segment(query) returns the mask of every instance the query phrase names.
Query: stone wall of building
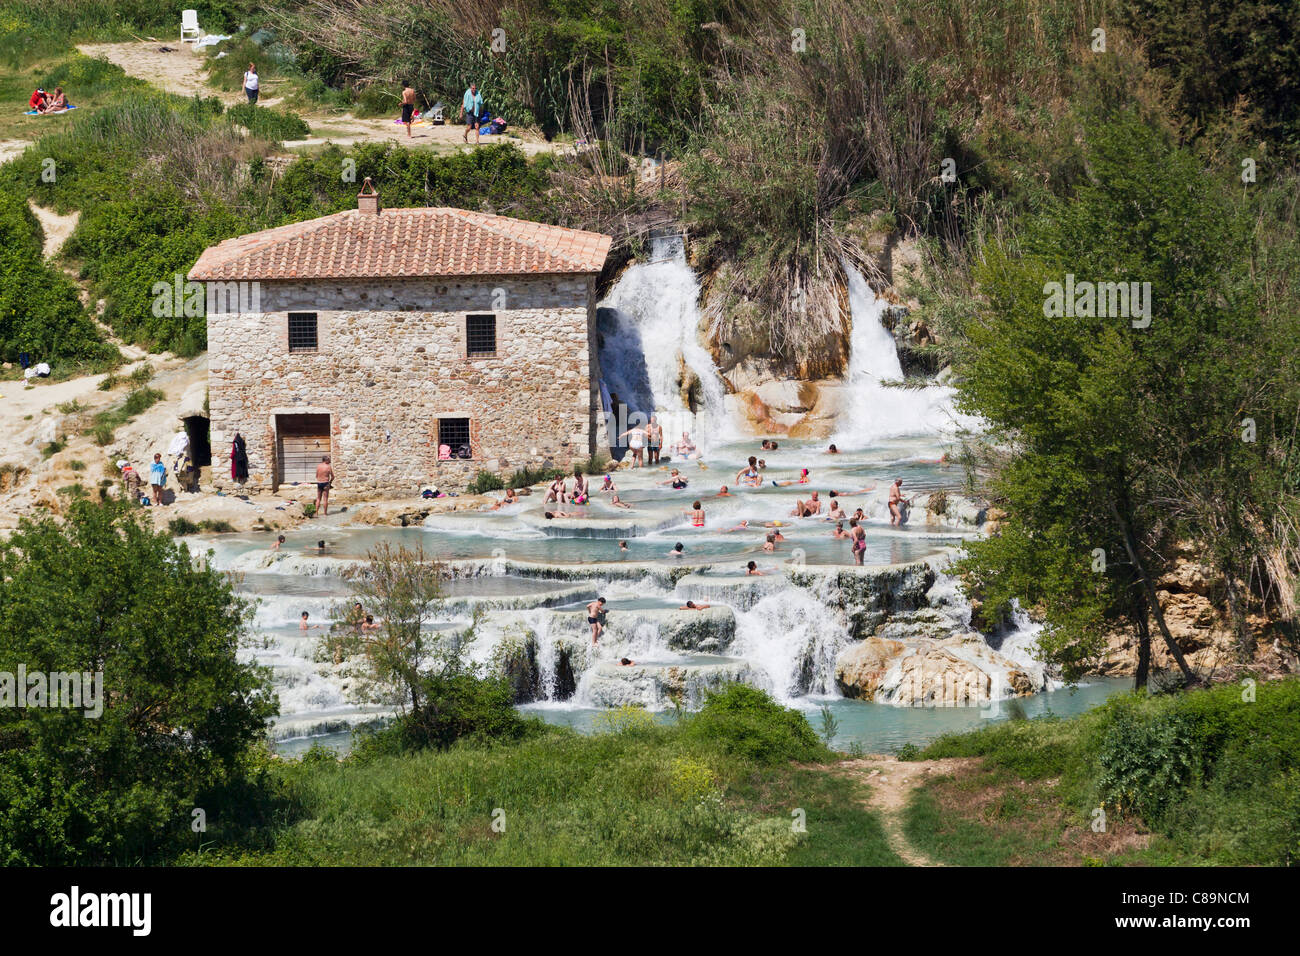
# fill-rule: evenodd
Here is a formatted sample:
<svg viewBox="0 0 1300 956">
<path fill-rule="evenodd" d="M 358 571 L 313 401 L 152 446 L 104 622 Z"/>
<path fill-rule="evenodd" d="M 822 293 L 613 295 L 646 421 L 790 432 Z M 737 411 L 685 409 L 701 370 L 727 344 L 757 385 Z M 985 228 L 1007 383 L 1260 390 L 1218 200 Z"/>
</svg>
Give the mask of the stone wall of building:
<svg viewBox="0 0 1300 956">
<path fill-rule="evenodd" d="M 250 469 L 246 491 L 269 490 L 274 486 L 277 415 L 329 413 L 335 486 L 343 495 L 409 495 L 431 485 L 460 491 L 479 469 L 507 472 L 526 464 L 570 465 L 591 455 L 597 438 L 599 398 L 594 382 L 594 276 L 553 276 L 461 280 L 265 281 L 245 292 L 243 311 L 208 310 L 210 408 L 215 488 L 230 487 L 229 447 L 236 431 L 246 438 Z M 438 460 L 438 418 L 470 418 L 473 460 Z M 466 357 L 466 315 L 481 313 L 496 315 L 497 357 Z M 289 352 L 288 315 L 291 311 L 317 314 L 318 346 L 315 352 Z"/>
</svg>

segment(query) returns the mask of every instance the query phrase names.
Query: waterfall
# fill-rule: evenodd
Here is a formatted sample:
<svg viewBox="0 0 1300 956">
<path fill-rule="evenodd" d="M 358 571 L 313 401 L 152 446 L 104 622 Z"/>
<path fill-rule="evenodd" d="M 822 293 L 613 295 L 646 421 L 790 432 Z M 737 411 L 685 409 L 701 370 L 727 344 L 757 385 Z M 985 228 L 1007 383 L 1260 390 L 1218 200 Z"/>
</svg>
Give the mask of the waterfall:
<svg viewBox="0 0 1300 956">
<path fill-rule="evenodd" d="M 798 587 L 789 587 L 760 599 L 750 610 L 737 612 L 736 639 L 729 653 L 747 661 L 767 678 L 766 689 L 781 702 L 788 703 L 805 695 L 839 696 L 834 677 L 836 657 L 851 641 L 847 620 L 842 611 L 828 602 L 826 597 Z"/>
<path fill-rule="evenodd" d="M 881 321 L 888 302 L 876 295 L 862 274 L 850 262 L 844 261 L 852 322 L 849 368 L 846 379 L 849 395 L 834 440 L 842 448 L 862 448 L 882 439 L 902 436 L 951 433 L 958 427 L 972 427 L 975 422 L 954 412 L 951 403 L 954 392 L 950 387 L 937 385 L 915 388 L 891 387 L 885 383 L 902 381 L 903 374 L 894 337 Z"/>
<path fill-rule="evenodd" d="M 655 415 L 664 432 L 666 446 L 675 443 L 685 430 L 702 450 L 728 435 L 724 405 L 725 387 L 710 354 L 698 342 L 700 282 L 687 262 L 682 236 L 665 236 L 652 240 L 650 260 L 630 266 L 598 309 L 598 328 L 602 337 L 599 355 L 602 374 L 601 391 L 606 413 L 611 416 L 610 440 L 643 418 L 632 420 L 632 414 Z M 682 361 L 701 382 L 698 411 L 693 413 L 682 397 L 680 383 Z M 621 417 L 611 405 L 614 398 L 628 409 Z"/>
</svg>

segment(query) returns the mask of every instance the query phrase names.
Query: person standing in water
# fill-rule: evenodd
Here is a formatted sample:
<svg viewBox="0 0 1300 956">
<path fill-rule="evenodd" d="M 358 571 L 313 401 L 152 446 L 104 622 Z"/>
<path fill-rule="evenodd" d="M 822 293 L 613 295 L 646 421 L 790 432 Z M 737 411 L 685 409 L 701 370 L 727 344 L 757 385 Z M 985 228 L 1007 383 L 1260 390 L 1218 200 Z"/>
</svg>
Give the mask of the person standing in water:
<svg viewBox="0 0 1300 956">
<path fill-rule="evenodd" d="M 618 437 L 626 437 L 628 441 L 628 447 L 632 454 L 633 460 L 633 468 L 641 467 L 643 463 L 643 448 L 645 443 L 646 431 L 642 425 L 637 424 L 623 433 Z"/>
<path fill-rule="evenodd" d="M 692 509 L 686 512 L 691 519 L 693 527 L 699 528 L 703 528 L 705 524 L 705 514 L 700 501 L 696 500 L 693 504 Z"/>
<path fill-rule="evenodd" d="M 663 437 L 663 429 L 657 422 L 655 416 L 651 415 L 646 428 L 647 450 L 647 465 L 657 465 L 660 461 L 660 455 Z"/>
<path fill-rule="evenodd" d="M 592 645 L 596 647 L 600 635 L 603 631 L 603 626 L 600 620 L 606 601 L 605 597 L 599 597 L 595 600 L 587 604 L 587 622 L 591 626 L 592 638 Z"/>
<path fill-rule="evenodd" d="M 903 479 L 897 477 L 889 489 L 888 504 L 891 517 L 890 521 L 891 525 L 900 526 L 904 523 L 905 517 L 903 509 L 905 505 L 910 504 L 909 500 L 903 497 L 901 490 Z"/>
<path fill-rule="evenodd" d="M 861 526 L 856 518 L 849 521 L 850 529 L 849 536 L 851 540 L 851 550 L 854 560 L 857 565 L 862 565 L 864 560 L 865 550 L 865 531 Z"/>
</svg>

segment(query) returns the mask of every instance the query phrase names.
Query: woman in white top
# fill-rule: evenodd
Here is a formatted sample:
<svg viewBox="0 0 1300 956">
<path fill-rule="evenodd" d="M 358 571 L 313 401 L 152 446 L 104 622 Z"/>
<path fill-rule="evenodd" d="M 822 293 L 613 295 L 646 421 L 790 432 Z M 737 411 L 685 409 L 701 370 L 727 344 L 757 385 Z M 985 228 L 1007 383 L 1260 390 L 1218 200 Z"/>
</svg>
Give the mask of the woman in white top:
<svg viewBox="0 0 1300 956">
<path fill-rule="evenodd" d="M 248 69 L 244 75 L 244 89 L 249 103 L 253 104 L 257 103 L 259 91 L 259 79 L 254 62 L 250 62 Z"/>
</svg>

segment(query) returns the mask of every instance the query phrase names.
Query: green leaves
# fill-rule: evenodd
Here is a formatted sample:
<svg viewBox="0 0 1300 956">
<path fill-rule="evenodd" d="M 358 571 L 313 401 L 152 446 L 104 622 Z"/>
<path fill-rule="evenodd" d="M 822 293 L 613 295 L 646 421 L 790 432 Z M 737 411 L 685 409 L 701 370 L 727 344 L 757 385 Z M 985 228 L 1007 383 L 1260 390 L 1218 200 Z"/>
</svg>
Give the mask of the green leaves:
<svg viewBox="0 0 1300 956">
<path fill-rule="evenodd" d="M 87 864 L 135 861 L 154 853 L 183 830 L 189 811 L 205 792 L 241 776 L 250 748 L 279 709 L 265 674 L 236 658 L 247 612 L 220 573 L 195 567 L 188 552 L 164 534 L 154 533 L 120 504 L 73 503 L 63 524 L 51 518 L 25 522 L 0 548 L 0 671 L 97 671 L 103 674 L 104 710 L 98 719 L 64 708 L 0 708 L 0 859 L 29 864 Z"/>
</svg>

